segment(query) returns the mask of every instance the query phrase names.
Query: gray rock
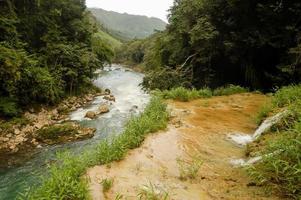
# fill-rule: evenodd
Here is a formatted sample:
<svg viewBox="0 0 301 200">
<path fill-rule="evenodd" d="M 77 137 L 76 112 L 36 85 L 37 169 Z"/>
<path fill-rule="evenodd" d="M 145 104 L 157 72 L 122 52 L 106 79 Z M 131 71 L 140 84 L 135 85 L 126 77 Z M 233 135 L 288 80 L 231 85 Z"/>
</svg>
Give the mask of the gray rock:
<svg viewBox="0 0 301 200">
<path fill-rule="evenodd" d="M 112 92 L 108 89 L 105 89 L 105 93 L 106 95 L 110 95 L 111 93 Z"/>
<path fill-rule="evenodd" d="M 92 111 L 88 111 L 85 116 L 85 117 L 90 119 L 94 119 L 98 116 L 97 115 L 96 113 Z"/>
<path fill-rule="evenodd" d="M 102 105 L 98 108 L 99 115 L 100 114 L 108 113 L 110 111 L 108 106 L 104 104 Z"/>
</svg>

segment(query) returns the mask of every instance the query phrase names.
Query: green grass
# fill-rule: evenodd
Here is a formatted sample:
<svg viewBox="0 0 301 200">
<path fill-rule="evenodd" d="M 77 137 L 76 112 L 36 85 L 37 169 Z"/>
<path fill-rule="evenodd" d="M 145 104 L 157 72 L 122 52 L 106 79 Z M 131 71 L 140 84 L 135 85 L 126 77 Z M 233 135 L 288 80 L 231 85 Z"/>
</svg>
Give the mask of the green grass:
<svg viewBox="0 0 301 200">
<path fill-rule="evenodd" d="M 268 117 L 269 113 L 272 111 L 273 107 L 271 104 L 267 103 L 260 107 L 260 109 L 256 115 L 255 117 L 255 121 L 257 125 L 260 125 L 263 121 L 264 119 Z"/>
<path fill-rule="evenodd" d="M 113 179 L 103 179 L 101 182 L 103 188 L 103 192 L 106 193 L 107 192 L 112 188 L 114 181 Z"/>
<path fill-rule="evenodd" d="M 230 85 L 227 86 L 218 88 L 213 91 L 213 95 L 216 96 L 226 96 L 236 94 L 249 92 L 249 90 L 240 86 Z"/>
<path fill-rule="evenodd" d="M 37 131 L 38 137 L 38 139 L 45 140 L 43 139 L 48 139 L 55 140 L 62 136 L 67 136 L 74 135 L 79 132 L 77 130 L 78 127 L 74 126 L 74 124 L 70 123 L 65 123 L 63 124 L 57 124 L 43 128 Z"/>
<path fill-rule="evenodd" d="M 7 120 L 3 121 L 0 121 L 0 129 L 4 130 L 3 131 L 3 133 L 6 132 L 13 132 L 15 127 L 21 127 L 26 126 L 26 125 L 31 123 L 32 121 L 22 116 L 23 117 L 16 117 L 6 121 Z M 0 134 L 1 136 L 1 132 Z"/>
<path fill-rule="evenodd" d="M 172 99 L 185 102 L 200 98 L 207 98 L 212 97 L 212 93 L 210 89 L 203 89 L 199 90 L 193 89 L 192 90 L 181 87 L 180 87 L 169 90 L 159 91 L 160 90 L 155 91 L 155 94 L 165 99 Z"/>
<path fill-rule="evenodd" d="M 20 108 L 17 104 L 16 100 L 15 100 L 11 98 L 5 97 L 1 97 L 0 100 L 0 117 L 11 118 L 19 116 L 20 112 L 21 114 L 21 110 Z"/>
<path fill-rule="evenodd" d="M 149 185 L 145 185 L 141 188 L 140 189 L 138 196 L 139 200 L 167 200 L 169 195 L 168 193 L 161 188 L 158 187 L 154 185 L 150 182 Z"/>
<path fill-rule="evenodd" d="M 273 105 L 277 107 L 282 107 L 290 105 L 297 101 L 301 99 L 301 84 L 299 85 L 293 85 L 281 88 L 280 90 L 275 93 L 273 100 Z"/>
<path fill-rule="evenodd" d="M 169 114 L 166 110 L 166 106 L 159 97 L 153 97 L 143 113 L 136 117 L 133 117 L 127 124 L 123 133 L 109 141 L 103 141 L 94 149 L 86 152 L 79 156 L 72 155 L 71 153 L 64 153 L 60 155 L 57 163 L 50 166 L 50 170 L 49 175 L 43 178 L 41 185 L 30 190 L 26 193 L 19 196 L 19 199 L 40 200 L 80 200 L 89 199 L 87 181 L 82 177 L 88 168 L 97 165 L 107 164 L 113 161 L 118 161 L 124 158 L 128 150 L 135 148 L 140 146 L 147 134 L 152 133 L 167 127 L 167 123 L 169 118 Z"/>
<path fill-rule="evenodd" d="M 174 88 L 170 90 L 162 90 L 164 91 L 156 90 L 154 92 L 155 94 L 165 99 L 171 99 L 186 102 L 197 99 L 202 98 L 209 98 L 213 96 L 217 96 L 230 95 L 235 94 L 248 92 L 249 90 L 245 88 L 243 88 L 239 86 L 229 85 L 230 86 L 222 87 L 218 88 L 213 91 L 211 89 L 207 88 L 202 89 L 198 90 L 194 89 L 187 89 L 183 87 L 180 87 Z"/>
<path fill-rule="evenodd" d="M 196 179 L 197 176 L 200 169 L 203 164 L 203 160 L 196 156 L 195 156 L 190 159 L 192 160 L 187 161 L 183 159 L 179 158 L 177 160 L 179 171 L 180 173 L 180 177 L 178 177 L 182 180 L 192 179 Z"/>
<path fill-rule="evenodd" d="M 282 195 L 292 199 L 301 199 L 301 97 L 301 85 L 296 86 L 290 86 L 282 88 L 277 92 L 275 94 L 269 109 L 262 109 L 260 116 L 266 116 L 271 107 L 271 110 L 278 110 L 284 108 L 284 107 L 289 110 L 290 114 L 273 127 L 271 131 L 277 133 L 277 136 L 272 141 L 262 142 L 267 144 L 257 153 L 264 155 L 271 155 L 269 156 L 264 156 L 262 161 L 250 167 L 248 170 L 250 174 L 259 185 L 263 185 L 276 190 Z"/>
</svg>

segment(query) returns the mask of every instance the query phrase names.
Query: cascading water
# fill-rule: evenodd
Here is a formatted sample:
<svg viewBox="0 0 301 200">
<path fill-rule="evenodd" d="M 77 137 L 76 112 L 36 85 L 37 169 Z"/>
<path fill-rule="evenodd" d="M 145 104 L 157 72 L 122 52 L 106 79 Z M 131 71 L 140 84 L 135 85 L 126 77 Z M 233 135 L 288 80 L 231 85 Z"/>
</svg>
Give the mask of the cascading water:
<svg viewBox="0 0 301 200">
<path fill-rule="evenodd" d="M 232 141 L 236 144 L 240 146 L 244 146 L 256 140 L 257 139 L 264 133 L 268 130 L 274 125 L 278 123 L 283 117 L 287 115 L 288 111 L 285 110 L 271 117 L 266 119 L 257 129 L 253 135 L 250 135 L 238 133 L 230 134 L 228 137 L 228 139 Z"/>
<path fill-rule="evenodd" d="M 239 134 L 238 133 L 229 135 L 228 138 L 231 141 L 240 146 L 244 146 L 256 140 L 257 139 L 274 125 L 276 124 L 288 114 L 288 113 L 287 109 L 271 117 L 266 119 L 257 129 L 253 135 Z M 231 159 L 230 163 L 235 166 L 245 166 L 253 164 L 259 161 L 264 157 L 268 157 L 273 155 L 275 154 L 269 154 L 267 155 L 259 156 L 251 158 L 247 160 L 243 159 Z M 274 152 L 277 153 L 279 152 Z"/>
<path fill-rule="evenodd" d="M 70 114 L 70 119 L 77 121 L 84 126 L 96 128 L 97 130 L 94 137 L 88 140 L 59 145 L 45 147 L 39 150 L 39 151 L 31 160 L 19 167 L 10 169 L 0 170 L 0 200 L 11 200 L 15 199 L 19 192 L 23 192 L 26 187 L 39 183 L 39 177 L 47 172 L 46 168 L 49 163 L 53 162 L 56 158 L 56 153 L 63 150 L 68 150 L 74 153 L 80 153 L 89 148 L 93 148 L 99 141 L 121 132 L 127 120 L 132 116 L 142 111 L 149 100 L 149 95 L 143 91 L 139 85 L 142 82 L 143 74 L 137 73 L 126 69 L 118 65 L 112 65 L 112 67 L 105 67 L 104 70 L 99 71 L 99 77 L 94 82 L 95 85 L 103 88 L 109 88 L 116 99 L 116 102 L 110 105 L 110 112 L 100 116 L 94 120 L 89 120 L 84 117 L 87 112 L 91 110 L 96 110 L 103 101 L 102 97 L 97 97 L 90 106 L 78 109 L 78 110 Z"/>
</svg>

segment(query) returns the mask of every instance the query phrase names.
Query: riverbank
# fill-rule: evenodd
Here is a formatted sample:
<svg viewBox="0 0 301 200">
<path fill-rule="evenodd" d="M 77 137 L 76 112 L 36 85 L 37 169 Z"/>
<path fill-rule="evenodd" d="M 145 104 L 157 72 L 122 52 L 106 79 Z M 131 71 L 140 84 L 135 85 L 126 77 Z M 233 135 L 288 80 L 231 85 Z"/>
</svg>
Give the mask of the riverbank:
<svg viewBox="0 0 301 200">
<path fill-rule="evenodd" d="M 258 112 L 260 107 L 269 99 L 266 96 L 258 94 L 251 94 L 248 93 L 229 96 L 213 97 L 209 99 L 202 99 L 186 102 L 168 101 L 173 111 L 172 118 L 167 131 L 158 133 L 147 138 L 141 147 L 135 150 L 130 151 L 124 160 L 106 165 L 94 167 L 88 170 L 87 175 L 90 182 L 90 193 L 93 199 L 115 199 L 118 195 L 128 199 L 137 199 L 137 195 L 142 195 L 148 192 L 156 194 L 168 194 L 170 199 L 188 199 L 186 200 L 204 199 L 279 199 L 272 194 L 267 194 L 263 188 L 258 186 L 251 180 L 243 169 L 239 168 L 234 168 L 230 163 L 230 159 L 245 158 L 245 148 L 238 147 L 230 142 L 226 139 L 228 134 L 238 132 L 248 133 L 252 134 L 256 128 L 256 124 L 253 117 Z M 185 177 L 184 171 L 197 163 L 197 159 L 201 159 L 203 163 L 194 178 Z M 104 191 L 102 191 L 104 180 L 111 180 L 112 183 L 110 188 Z M 182 160 L 187 164 L 181 165 Z"/>
<path fill-rule="evenodd" d="M 57 105 L 52 107 L 46 106 L 42 106 L 30 108 L 19 118 L 8 121 L 1 120 L 0 125 L 0 168 L 7 168 L 21 164 L 30 158 L 39 149 L 46 145 L 50 145 L 70 142 L 89 138 L 94 136 L 95 128 L 88 128 L 82 127 L 74 121 L 71 121 L 69 117 L 69 113 L 76 110 L 81 107 L 88 105 L 98 96 L 105 95 L 99 91 L 101 90 L 91 88 L 89 92 L 79 96 L 74 96 L 67 98 Z M 45 133 L 53 131 L 57 134 L 61 134 L 59 138 L 48 135 Z"/>
</svg>

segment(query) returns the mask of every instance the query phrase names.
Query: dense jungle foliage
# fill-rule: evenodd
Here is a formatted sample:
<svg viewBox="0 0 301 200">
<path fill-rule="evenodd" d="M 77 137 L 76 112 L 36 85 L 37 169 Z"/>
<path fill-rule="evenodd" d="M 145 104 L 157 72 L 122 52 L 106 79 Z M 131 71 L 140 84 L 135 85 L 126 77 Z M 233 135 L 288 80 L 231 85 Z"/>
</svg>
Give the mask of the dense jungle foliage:
<svg viewBox="0 0 301 200">
<path fill-rule="evenodd" d="M 239 85 L 253 89 L 263 89 L 267 90 L 287 84 L 300 82 L 301 74 L 301 31 L 301 1 L 285 1 L 273 0 L 269 1 L 249 0 L 244 1 L 230 0 L 176 0 L 170 11 L 169 24 L 166 31 L 160 32 L 144 40 L 137 40 L 128 44 L 124 45 L 124 50 L 119 55 L 119 60 L 126 60 L 138 64 L 142 63 L 149 72 L 144 85 L 150 88 L 167 89 L 180 86 L 193 86 L 198 88 L 207 87 L 217 87 L 227 84 Z M 168 76 L 172 80 L 163 85 L 161 80 Z M 181 81 L 171 81 L 175 79 Z"/>
<path fill-rule="evenodd" d="M 0 2 L 0 112 L 2 117 L 11 117 L 17 115 L 24 105 L 36 103 L 51 104 L 55 103 L 66 95 L 79 93 L 89 84 L 95 70 L 101 66 L 106 62 L 110 62 L 114 54 L 112 48 L 97 35 L 99 27 L 90 13 L 86 11 L 85 0 L 4 0 Z"/>
</svg>

